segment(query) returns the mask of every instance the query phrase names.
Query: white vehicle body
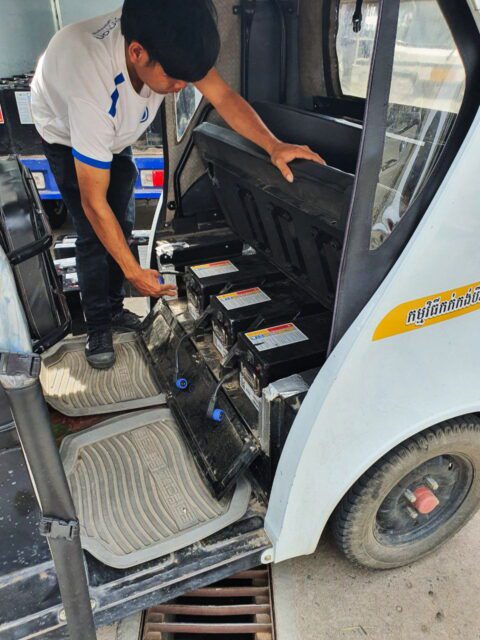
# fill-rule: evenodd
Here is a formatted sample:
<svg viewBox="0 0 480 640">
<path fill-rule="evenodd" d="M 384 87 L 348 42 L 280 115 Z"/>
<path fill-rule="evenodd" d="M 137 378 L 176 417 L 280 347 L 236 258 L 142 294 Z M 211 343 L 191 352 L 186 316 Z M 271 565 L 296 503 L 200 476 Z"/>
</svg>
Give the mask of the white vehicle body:
<svg viewBox="0 0 480 640">
<path fill-rule="evenodd" d="M 342 497 L 361 475 L 397 444 L 439 422 L 480 410 L 480 364 L 476 346 L 480 329 L 479 273 L 480 259 L 478 253 L 480 188 L 477 168 L 480 145 L 480 118 L 479 114 L 444 182 L 408 245 L 385 281 L 333 352 L 309 391 L 288 438 L 275 478 L 266 521 L 266 529 L 273 542 L 276 562 L 314 552 L 326 523 Z M 440 298 L 441 303 L 469 292 L 477 295 L 468 307 L 433 317 L 420 324 L 408 324 L 410 312 Z"/>
</svg>

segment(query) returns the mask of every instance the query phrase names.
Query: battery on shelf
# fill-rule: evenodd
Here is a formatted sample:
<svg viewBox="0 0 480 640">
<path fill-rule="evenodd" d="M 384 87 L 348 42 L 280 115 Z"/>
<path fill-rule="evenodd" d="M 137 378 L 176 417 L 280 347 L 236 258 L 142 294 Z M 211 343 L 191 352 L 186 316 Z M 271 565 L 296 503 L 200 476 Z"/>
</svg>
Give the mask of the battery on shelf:
<svg viewBox="0 0 480 640">
<path fill-rule="evenodd" d="M 258 256 L 241 256 L 237 258 L 186 267 L 186 282 L 188 305 L 190 313 L 194 319 L 199 317 L 203 314 L 210 303 L 211 297 L 219 294 L 228 284 L 231 290 L 240 290 L 245 287 L 254 287 L 277 281 L 286 277 L 272 265 Z"/>
<path fill-rule="evenodd" d="M 267 283 L 261 287 L 255 287 L 218 296 L 213 296 L 211 301 L 212 311 L 212 324 L 214 345 L 223 357 L 231 350 L 237 341 L 239 333 L 247 331 L 260 322 L 262 327 L 274 323 L 282 323 L 292 321 L 298 317 L 302 317 L 324 311 L 322 305 L 312 297 L 300 290 L 297 285 L 289 281 L 283 280 L 277 282 Z"/>
<path fill-rule="evenodd" d="M 187 266 L 241 255 L 244 249 L 244 242 L 227 229 L 216 229 L 206 232 L 199 232 L 192 234 L 169 236 L 159 240 L 156 249 L 158 271 L 164 275 L 165 283 L 177 286 L 180 295 L 184 293 L 183 281 L 179 280 L 171 272 L 179 272 L 184 273 Z"/>
<path fill-rule="evenodd" d="M 294 322 L 273 326 L 239 335 L 240 367 L 240 385 L 255 407 L 259 410 L 263 389 L 273 382 L 311 368 L 320 367 L 324 362 L 327 354 L 329 330 L 331 323 L 331 315 L 329 311 L 299 319 Z"/>
</svg>

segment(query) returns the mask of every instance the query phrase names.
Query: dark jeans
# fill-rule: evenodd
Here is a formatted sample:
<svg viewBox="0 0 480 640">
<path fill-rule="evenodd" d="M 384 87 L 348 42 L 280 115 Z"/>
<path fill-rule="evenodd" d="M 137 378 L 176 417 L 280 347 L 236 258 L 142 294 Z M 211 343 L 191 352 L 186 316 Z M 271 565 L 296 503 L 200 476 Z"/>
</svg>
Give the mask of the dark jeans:
<svg viewBox="0 0 480 640">
<path fill-rule="evenodd" d="M 123 287 L 124 277 L 120 268 L 104 248 L 83 211 L 71 147 L 43 142 L 44 150 L 60 192 L 73 221 L 78 238 L 76 246 L 77 269 L 82 299 L 82 305 L 89 332 L 110 327 L 113 316 L 122 311 L 124 295 Z M 134 226 L 135 212 L 134 188 L 137 172 L 130 147 L 114 156 L 111 167 L 111 179 L 107 199 L 121 227 L 126 238 L 130 238 Z"/>
</svg>

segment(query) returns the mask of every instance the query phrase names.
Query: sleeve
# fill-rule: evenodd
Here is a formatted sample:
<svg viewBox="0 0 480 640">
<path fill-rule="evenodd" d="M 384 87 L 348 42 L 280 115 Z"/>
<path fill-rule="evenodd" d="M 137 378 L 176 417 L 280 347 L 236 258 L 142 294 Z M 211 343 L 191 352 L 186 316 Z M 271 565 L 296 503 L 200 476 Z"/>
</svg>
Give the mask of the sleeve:
<svg viewBox="0 0 480 640">
<path fill-rule="evenodd" d="M 108 113 L 104 113 L 96 104 L 81 98 L 71 98 L 68 107 L 72 152 L 76 159 L 90 166 L 103 169 L 109 169 L 112 161 L 113 155 L 112 151 L 115 137 L 114 122 Z"/>
</svg>

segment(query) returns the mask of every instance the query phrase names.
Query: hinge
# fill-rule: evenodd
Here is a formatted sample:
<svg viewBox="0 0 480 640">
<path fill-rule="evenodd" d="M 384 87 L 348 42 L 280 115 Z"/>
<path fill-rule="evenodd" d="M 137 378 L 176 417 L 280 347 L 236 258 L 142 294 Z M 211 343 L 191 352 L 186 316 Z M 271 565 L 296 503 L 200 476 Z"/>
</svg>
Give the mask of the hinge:
<svg viewBox="0 0 480 640">
<path fill-rule="evenodd" d="M 60 519 L 48 517 L 42 517 L 39 527 L 42 536 L 52 539 L 62 539 L 72 541 L 79 537 L 80 529 L 78 520 L 65 521 Z"/>
</svg>

